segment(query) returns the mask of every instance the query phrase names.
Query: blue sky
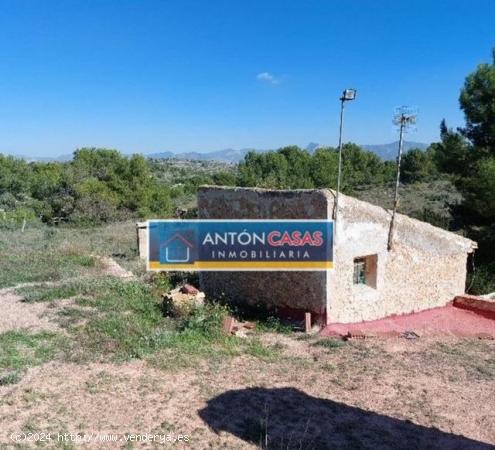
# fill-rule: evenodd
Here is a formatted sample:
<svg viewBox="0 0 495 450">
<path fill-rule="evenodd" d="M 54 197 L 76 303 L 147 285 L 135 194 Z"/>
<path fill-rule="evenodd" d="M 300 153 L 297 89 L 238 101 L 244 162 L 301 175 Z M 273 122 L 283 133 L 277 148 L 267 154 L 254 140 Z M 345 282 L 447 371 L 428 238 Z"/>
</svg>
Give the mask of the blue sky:
<svg viewBox="0 0 495 450">
<path fill-rule="evenodd" d="M 82 146 L 111 147 L 126 152 L 186 151 L 252 147 L 275 148 L 290 144 L 306 145 L 309 141 L 336 145 L 338 129 L 339 94 L 345 86 L 358 88 L 358 99 L 348 106 L 344 139 L 360 143 L 382 143 L 394 141 L 398 135 L 390 120 L 396 107 L 405 104 L 417 107 L 419 114 L 417 129 L 407 139 L 426 142 L 438 139 L 438 124 L 444 116 L 452 127 L 464 123 L 458 104 L 458 94 L 466 75 L 482 62 L 490 62 L 495 39 L 495 2 L 491 0 L 412 1 L 342 1 L 202 0 L 152 1 L 0 0 L 0 152 L 40 156 L 67 154 Z"/>
</svg>

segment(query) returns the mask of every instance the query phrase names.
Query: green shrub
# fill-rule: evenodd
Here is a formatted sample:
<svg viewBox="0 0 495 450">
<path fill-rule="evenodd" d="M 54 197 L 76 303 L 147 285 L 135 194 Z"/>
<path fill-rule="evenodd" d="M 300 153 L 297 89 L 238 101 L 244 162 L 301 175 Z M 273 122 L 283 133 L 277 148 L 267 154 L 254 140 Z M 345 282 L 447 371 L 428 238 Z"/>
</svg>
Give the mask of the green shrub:
<svg viewBox="0 0 495 450">
<path fill-rule="evenodd" d="M 228 307 L 213 303 L 207 303 L 204 305 L 194 307 L 189 315 L 183 319 L 179 330 L 192 333 L 196 333 L 208 337 L 212 337 L 219 336 L 222 332 L 222 321 L 229 313 Z"/>
<path fill-rule="evenodd" d="M 475 271 L 468 274 L 467 282 L 468 292 L 475 295 L 482 295 L 490 293 L 495 292 L 495 264 L 485 264 L 487 265 L 482 265 L 475 269 Z"/>
<path fill-rule="evenodd" d="M 23 374 L 22 371 L 18 370 L 14 370 L 12 371 L 7 371 L 3 373 L 0 373 L 0 386 L 4 386 L 18 383 L 21 379 Z"/>
<path fill-rule="evenodd" d="M 337 349 L 343 347 L 345 344 L 345 342 L 339 339 L 325 338 L 317 341 L 312 345 L 316 346 L 323 347 L 327 349 Z"/>
</svg>

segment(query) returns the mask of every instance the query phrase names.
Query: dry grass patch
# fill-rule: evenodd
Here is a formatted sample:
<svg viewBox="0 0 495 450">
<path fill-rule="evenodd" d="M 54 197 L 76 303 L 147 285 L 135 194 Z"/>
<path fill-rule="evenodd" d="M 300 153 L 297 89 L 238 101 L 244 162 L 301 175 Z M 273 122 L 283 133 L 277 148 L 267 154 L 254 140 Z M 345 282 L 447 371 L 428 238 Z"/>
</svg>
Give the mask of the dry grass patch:
<svg viewBox="0 0 495 450">
<path fill-rule="evenodd" d="M 315 337 L 302 340 L 291 334 L 263 333 L 252 339 L 275 352 L 276 358 L 261 359 L 243 350 L 244 339 L 232 354 L 226 355 L 216 349 L 208 353 L 182 354 L 184 359 L 192 358 L 193 363 L 173 368 L 156 364 L 152 357 L 160 355 L 171 364 L 179 351 L 179 346 L 152 353 L 151 360 L 134 360 L 118 364 L 112 363 L 69 364 L 53 362 L 31 370 L 17 385 L 0 388 L 3 400 L 0 404 L 0 427 L 4 432 L 28 425 L 34 429 L 125 433 L 145 431 L 182 433 L 191 435 L 190 448 L 290 448 L 439 448 L 486 448 L 495 443 L 495 420 L 492 409 L 495 392 L 495 381 L 490 378 L 472 378 L 469 384 L 461 374 L 472 373 L 464 366 L 459 366 L 459 359 L 469 355 L 469 366 L 490 364 L 495 351 L 495 343 L 475 340 L 453 339 L 443 342 L 421 339 L 414 341 L 395 339 L 390 340 L 348 341 L 339 346 L 315 345 L 321 338 Z M 8 442 L 1 435 L 0 442 Z"/>
</svg>

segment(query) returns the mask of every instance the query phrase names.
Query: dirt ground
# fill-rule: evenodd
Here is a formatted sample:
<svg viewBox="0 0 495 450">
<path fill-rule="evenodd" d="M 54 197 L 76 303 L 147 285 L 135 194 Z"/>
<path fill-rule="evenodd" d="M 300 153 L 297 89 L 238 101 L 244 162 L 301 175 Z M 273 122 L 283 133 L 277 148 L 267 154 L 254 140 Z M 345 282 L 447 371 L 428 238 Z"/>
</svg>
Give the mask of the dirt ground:
<svg viewBox="0 0 495 450">
<path fill-rule="evenodd" d="M 494 448 L 489 444 L 495 444 L 495 379 L 479 376 L 463 355 L 481 352 L 492 358 L 495 350 L 494 342 L 471 341 L 450 339 L 446 348 L 443 342 L 441 349 L 453 349 L 455 357 L 447 351 L 436 352 L 438 341 L 393 339 L 352 342 L 333 348 L 326 348 L 303 336 L 266 334 L 263 339 L 279 348 L 282 356 L 272 361 L 263 361 L 251 356 L 205 361 L 195 368 L 157 370 L 149 362 L 140 360 L 121 364 L 97 364 L 81 365 L 53 362 L 34 368 L 16 385 L 0 387 L 0 444 L 12 445 L 9 435 L 14 432 L 113 434 L 124 440 L 110 444 L 92 442 L 83 446 L 90 448 L 164 448 L 157 442 L 129 444 L 125 442 L 124 434 L 188 435 L 188 442 L 174 445 L 198 449 L 215 448 L 462 448 Z M 52 440 L 47 447 L 62 447 L 61 443 Z"/>
<path fill-rule="evenodd" d="M 427 448 L 456 449 L 495 448 L 495 341 L 450 336 L 409 340 L 401 338 L 373 338 L 346 342 L 298 333 L 266 333 L 257 336 L 264 344 L 276 349 L 277 356 L 265 359 L 245 354 L 233 357 L 221 356 L 175 367 L 176 358 L 168 358 L 166 353 L 124 363 L 70 363 L 57 359 L 29 369 L 17 384 L 0 385 L 0 448 L 160 448 L 229 449 L 252 448 L 277 449 L 334 449 L 378 448 L 395 449 Z M 49 314 L 72 299 L 48 303 L 26 303 L 10 288 L 0 290 L 0 333 L 18 329 L 57 331 L 57 326 Z"/>
<path fill-rule="evenodd" d="M 57 331 L 61 329 L 53 319 L 57 309 L 72 303 L 72 299 L 64 299 L 49 303 L 24 302 L 22 296 L 16 293 L 16 289 L 32 285 L 40 285 L 53 286 L 61 284 L 57 282 L 44 282 L 42 283 L 26 283 L 20 284 L 15 287 L 0 289 L 0 303 L 2 310 L 2 314 L 0 314 L 0 333 L 18 329 L 23 329 L 31 331 Z M 101 275 L 106 275 L 124 279 L 133 279 L 132 272 L 125 270 L 111 258 L 105 257 L 97 257 L 99 264 L 99 270 Z M 83 277 L 69 279 L 64 281 L 75 280 L 85 278 Z"/>
<path fill-rule="evenodd" d="M 15 293 L 15 288 L 8 288 L 4 289 L 0 289 L 0 299 L 2 311 L 0 315 L 0 334 L 10 330 L 21 329 L 26 329 L 32 331 L 53 331 L 58 328 L 56 324 L 43 316 L 47 309 L 47 304 L 42 303 L 30 304 L 22 301 L 22 297 Z"/>
</svg>

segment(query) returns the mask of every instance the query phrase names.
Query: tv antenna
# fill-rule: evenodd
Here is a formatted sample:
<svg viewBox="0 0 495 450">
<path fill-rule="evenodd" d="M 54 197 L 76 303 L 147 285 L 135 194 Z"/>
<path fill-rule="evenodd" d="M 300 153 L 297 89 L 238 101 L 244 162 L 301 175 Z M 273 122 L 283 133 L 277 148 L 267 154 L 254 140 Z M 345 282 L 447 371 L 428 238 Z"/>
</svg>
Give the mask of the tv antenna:
<svg viewBox="0 0 495 450">
<path fill-rule="evenodd" d="M 408 131 L 410 127 L 416 124 L 417 118 L 417 110 L 414 109 L 407 106 L 402 106 L 397 108 L 392 122 L 399 127 L 399 142 L 397 159 L 396 160 L 397 164 L 396 181 L 394 199 L 391 222 L 390 224 L 388 240 L 388 250 L 391 251 L 393 244 L 393 239 L 395 223 L 395 218 L 398 206 L 399 200 L 400 170 L 400 168 L 403 150 L 404 137 L 404 133 Z"/>
</svg>

